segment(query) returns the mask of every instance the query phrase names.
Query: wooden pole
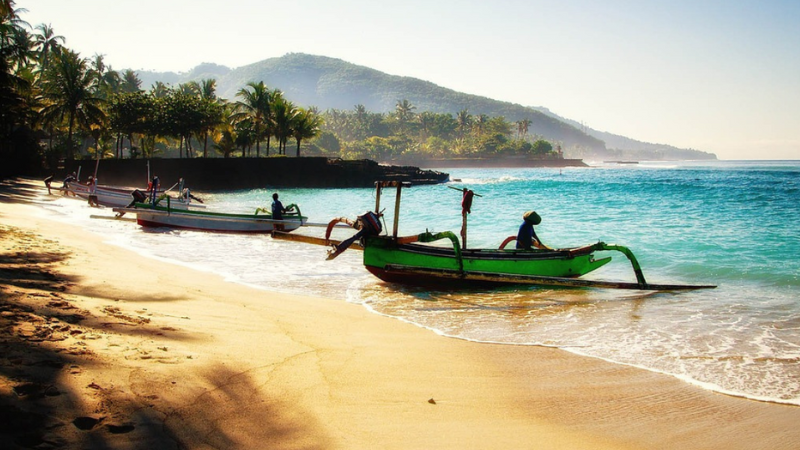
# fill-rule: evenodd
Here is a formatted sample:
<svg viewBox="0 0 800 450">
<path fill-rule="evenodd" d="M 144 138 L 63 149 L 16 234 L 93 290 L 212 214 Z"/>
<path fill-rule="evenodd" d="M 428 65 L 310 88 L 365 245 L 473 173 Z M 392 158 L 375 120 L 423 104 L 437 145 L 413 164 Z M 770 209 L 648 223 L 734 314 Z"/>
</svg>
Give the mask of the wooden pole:
<svg viewBox="0 0 800 450">
<path fill-rule="evenodd" d="M 399 216 L 401 195 L 402 183 L 397 183 L 397 187 L 396 196 L 394 216 L 393 231 L 393 238 L 397 238 L 398 234 Z"/>
<path fill-rule="evenodd" d="M 381 213 L 380 212 L 380 201 L 382 186 L 381 182 L 376 182 L 376 195 L 375 193 L 376 199 L 375 209 L 374 211 L 376 215 Z"/>
<path fill-rule="evenodd" d="M 462 244 L 462 249 L 467 249 L 467 212 L 462 210 L 462 226 L 461 230 Z"/>
</svg>

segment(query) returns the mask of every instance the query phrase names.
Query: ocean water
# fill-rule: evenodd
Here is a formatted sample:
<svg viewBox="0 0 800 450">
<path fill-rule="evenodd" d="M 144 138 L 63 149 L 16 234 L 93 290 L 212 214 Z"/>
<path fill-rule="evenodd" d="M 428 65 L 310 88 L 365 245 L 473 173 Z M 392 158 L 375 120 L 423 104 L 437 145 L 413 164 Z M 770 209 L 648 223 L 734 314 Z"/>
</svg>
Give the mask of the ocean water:
<svg viewBox="0 0 800 450">
<path fill-rule="evenodd" d="M 51 217 L 74 223 L 107 237 L 109 242 L 167 262 L 160 270 L 180 272 L 183 266 L 222 275 L 229 281 L 275 291 L 322 296 L 360 304 L 375 313 L 397 318 L 449 337 L 482 342 L 558 347 L 575 353 L 668 374 L 710 390 L 760 400 L 800 405 L 800 161 L 717 161 L 621 165 L 597 163 L 587 168 L 541 169 L 446 169 L 456 181 L 444 185 L 416 186 L 403 190 L 398 234 L 409 235 L 426 231 L 461 230 L 460 193 L 448 187 L 469 188 L 477 193 L 469 219 L 469 247 L 497 247 L 506 236 L 515 235 L 523 212 L 534 209 L 544 218 L 536 233 L 550 247 L 571 247 L 600 241 L 625 245 L 635 252 L 649 283 L 716 284 L 717 289 L 682 292 L 648 292 L 617 290 L 522 287 L 458 290 L 407 287 L 380 282 L 363 268 L 358 251 L 349 250 L 333 261 L 325 261 L 326 247 L 274 240 L 267 236 L 230 235 L 163 229 L 145 230 L 134 223 L 95 219 L 91 215 L 112 215 L 67 198 L 45 203 Z M 374 189 L 279 189 L 283 204 L 296 203 L 313 224 L 324 224 L 336 217 L 354 218 L 375 206 Z M 196 192 L 211 210 L 245 212 L 270 204 L 272 188 L 230 192 Z M 609 252 L 614 261 L 586 277 L 605 280 L 636 281 L 629 264 L 622 254 Z M 392 230 L 395 190 L 385 190 L 381 202 L 387 216 L 386 229 Z M 296 232 L 322 237 L 324 227 L 306 227 Z M 350 236 L 350 229 L 335 229 L 336 237 Z"/>
</svg>

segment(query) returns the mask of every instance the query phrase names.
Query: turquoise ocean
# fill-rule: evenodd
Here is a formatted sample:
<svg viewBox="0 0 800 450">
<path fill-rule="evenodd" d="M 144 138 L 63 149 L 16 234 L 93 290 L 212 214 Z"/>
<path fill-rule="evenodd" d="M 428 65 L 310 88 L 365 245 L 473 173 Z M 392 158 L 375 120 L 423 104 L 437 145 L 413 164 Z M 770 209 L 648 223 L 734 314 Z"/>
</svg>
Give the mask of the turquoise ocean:
<svg viewBox="0 0 800 450">
<path fill-rule="evenodd" d="M 515 235 L 524 211 L 535 210 L 544 218 L 536 233 L 550 247 L 578 246 L 599 241 L 624 245 L 635 252 L 649 283 L 715 284 L 717 289 L 677 292 L 519 287 L 454 290 L 400 286 L 381 282 L 362 268 L 359 251 L 349 250 L 333 261 L 325 261 L 326 247 L 275 240 L 268 236 L 231 235 L 162 229 L 146 230 L 131 222 L 91 219 L 91 215 L 113 215 L 66 198 L 44 203 L 49 215 L 102 235 L 112 244 L 122 246 L 159 261 L 153 269 L 178 275 L 187 267 L 224 276 L 227 281 L 256 287 L 255 295 L 267 296 L 273 291 L 319 296 L 360 304 L 375 313 L 406 321 L 444 336 L 479 342 L 556 347 L 570 352 L 663 373 L 712 391 L 759 400 L 800 405 L 800 161 L 715 161 L 624 164 L 590 163 L 590 167 L 554 169 L 442 169 L 456 181 L 440 185 L 416 186 L 403 190 L 398 233 L 405 236 L 426 231 L 461 230 L 461 193 L 448 187 L 467 188 L 477 193 L 468 220 L 468 246 L 496 248 L 507 236 Z M 375 206 L 374 189 L 264 189 L 228 192 L 196 192 L 211 210 L 245 213 L 270 204 L 272 192 L 279 192 L 284 204 L 296 203 L 313 224 L 324 224 L 336 217 L 354 218 Z M 620 253 L 609 253 L 615 260 L 586 278 L 635 282 L 630 265 Z M 389 230 L 394 210 L 394 192 L 385 191 L 382 200 Z M 322 237 L 325 228 L 308 226 L 295 232 Z M 335 229 L 336 238 L 350 236 L 350 229 Z"/>
</svg>

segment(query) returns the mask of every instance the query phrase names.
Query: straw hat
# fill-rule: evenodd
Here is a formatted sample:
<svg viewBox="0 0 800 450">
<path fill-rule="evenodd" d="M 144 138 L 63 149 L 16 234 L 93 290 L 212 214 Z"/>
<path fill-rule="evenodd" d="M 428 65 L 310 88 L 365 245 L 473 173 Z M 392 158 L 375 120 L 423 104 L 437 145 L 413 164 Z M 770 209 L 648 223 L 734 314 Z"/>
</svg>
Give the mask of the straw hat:
<svg viewBox="0 0 800 450">
<path fill-rule="evenodd" d="M 523 214 L 523 219 L 527 222 L 534 224 L 532 225 L 537 225 L 541 223 L 541 217 L 534 211 L 528 211 Z"/>
</svg>

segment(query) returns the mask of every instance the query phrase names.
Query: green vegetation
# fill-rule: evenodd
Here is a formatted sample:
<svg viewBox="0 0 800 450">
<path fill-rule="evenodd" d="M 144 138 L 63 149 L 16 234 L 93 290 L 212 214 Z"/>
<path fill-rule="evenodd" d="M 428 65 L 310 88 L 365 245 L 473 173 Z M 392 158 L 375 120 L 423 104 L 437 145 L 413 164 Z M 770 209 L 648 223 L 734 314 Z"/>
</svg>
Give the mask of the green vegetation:
<svg viewBox="0 0 800 450">
<path fill-rule="evenodd" d="M 377 161 L 458 158 L 520 157 L 529 158 L 561 158 L 560 152 L 541 136 L 529 133 L 529 121 L 523 120 L 512 123 L 501 117 L 473 116 L 465 109 L 456 114 L 427 112 L 415 113 L 416 107 L 407 99 L 397 101 L 394 113 L 386 114 L 369 112 L 364 105 L 358 104 L 351 110 L 346 111 L 331 109 L 321 114 L 323 121 L 322 132 L 311 144 L 309 151 L 316 154 L 342 157 L 348 159 L 372 159 Z"/>
</svg>

